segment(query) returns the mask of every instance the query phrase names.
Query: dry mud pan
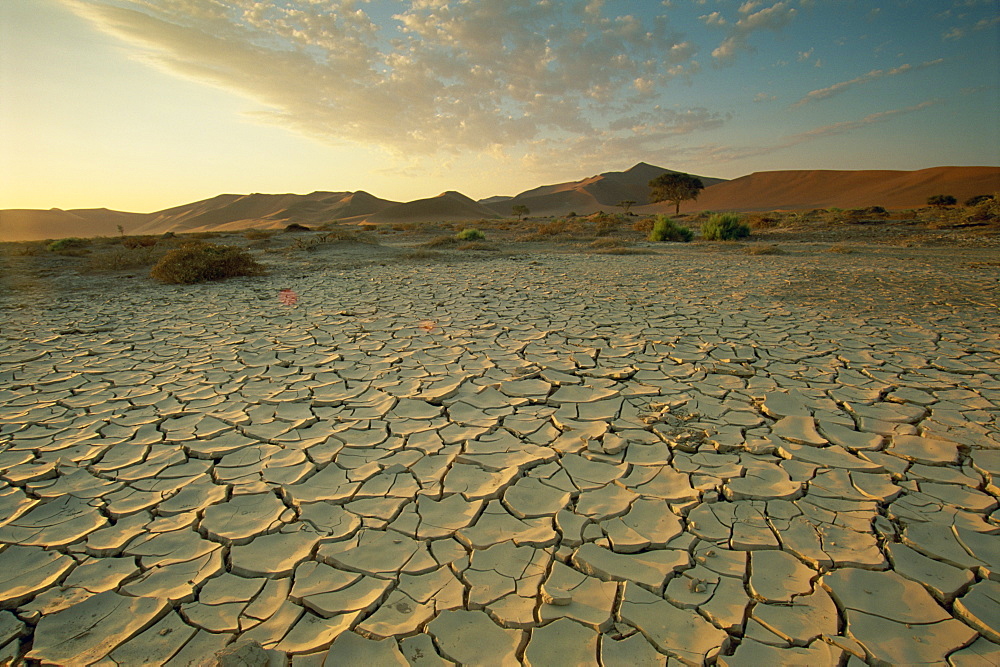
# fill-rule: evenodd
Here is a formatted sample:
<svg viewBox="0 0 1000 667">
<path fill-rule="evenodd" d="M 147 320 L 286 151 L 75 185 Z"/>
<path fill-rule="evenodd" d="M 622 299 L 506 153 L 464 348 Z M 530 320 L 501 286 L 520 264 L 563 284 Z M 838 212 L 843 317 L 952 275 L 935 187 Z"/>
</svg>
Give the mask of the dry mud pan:
<svg viewBox="0 0 1000 667">
<path fill-rule="evenodd" d="M 133 280 L 123 289 L 4 293 L 0 397 L 0 659 L 62 665 L 213 664 L 335 665 L 1000 664 L 1000 550 L 997 477 L 1000 473 L 1000 356 L 996 270 L 963 265 L 959 251 L 939 250 L 918 261 L 890 257 L 874 262 L 827 253 L 822 267 L 808 259 L 671 252 L 623 257 L 548 255 L 448 265 L 374 266 L 171 288 Z M 278 302 L 281 287 L 299 293 L 295 307 Z"/>
</svg>

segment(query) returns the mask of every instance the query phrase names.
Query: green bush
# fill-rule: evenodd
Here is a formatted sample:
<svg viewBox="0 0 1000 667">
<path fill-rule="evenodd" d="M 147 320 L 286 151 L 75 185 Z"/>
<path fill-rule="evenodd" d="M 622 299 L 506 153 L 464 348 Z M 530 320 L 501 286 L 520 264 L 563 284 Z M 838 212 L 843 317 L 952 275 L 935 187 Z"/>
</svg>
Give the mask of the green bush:
<svg viewBox="0 0 1000 667">
<path fill-rule="evenodd" d="M 469 229 L 464 229 L 455 235 L 456 240 L 466 242 L 485 240 L 485 234 L 477 229 L 471 228 Z"/>
<path fill-rule="evenodd" d="M 80 249 L 90 245 L 89 241 L 85 239 L 73 237 L 56 240 L 48 244 L 47 249 L 52 252 L 62 252 Z"/>
<path fill-rule="evenodd" d="M 742 223 L 737 215 L 731 214 L 713 214 L 706 223 L 702 226 L 702 235 L 707 240 L 735 240 L 749 237 L 751 232 L 749 225 Z"/>
<path fill-rule="evenodd" d="M 170 284 L 190 284 L 207 281 L 220 280 L 231 277 L 262 275 L 266 268 L 260 264 L 244 248 L 204 243 L 190 243 L 169 252 L 152 268 L 150 274 L 152 278 L 160 282 Z"/>
<path fill-rule="evenodd" d="M 654 222 L 648 237 L 648 241 L 657 242 L 669 241 L 680 242 L 688 242 L 692 240 L 694 235 L 690 228 L 677 225 L 673 220 L 666 216 L 660 214 Z"/>
</svg>

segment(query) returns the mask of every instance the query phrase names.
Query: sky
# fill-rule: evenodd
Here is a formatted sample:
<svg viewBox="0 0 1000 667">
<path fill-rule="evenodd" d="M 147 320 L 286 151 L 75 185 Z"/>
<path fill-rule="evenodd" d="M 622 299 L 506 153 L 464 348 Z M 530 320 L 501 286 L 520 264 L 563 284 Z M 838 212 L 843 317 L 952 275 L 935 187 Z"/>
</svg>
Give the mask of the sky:
<svg viewBox="0 0 1000 667">
<path fill-rule="evenodd" d="M 759 171 L 794 169 L 918 169 L 946 165 L 1000 165 L 1000 0 L 277 0 L 1 0 L 0 5 L 0 208 L 97 208 L 149 212 L 226 193 L 360 191 L 403 202 L 454 189 L 478 199 L 629 168 L 640 161 L 703 176 L 733 178 Z"/>
</svg>

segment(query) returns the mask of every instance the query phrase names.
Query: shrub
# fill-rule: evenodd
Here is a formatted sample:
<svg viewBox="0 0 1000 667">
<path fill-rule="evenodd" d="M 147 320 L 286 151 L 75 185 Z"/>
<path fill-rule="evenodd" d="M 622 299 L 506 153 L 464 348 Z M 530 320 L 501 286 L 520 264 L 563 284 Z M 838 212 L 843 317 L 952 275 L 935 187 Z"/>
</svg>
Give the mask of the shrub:
<svg viewBox="0 0 1000 667">
<path fill-rule="evenodd" d="M 298 223 L 289 223 L 284 229 L 284 231 L 289 232 L 304 232 L 313 231 L 308 227 Z"/>
<path fill-rule="evenodd" d="M 968 207 L 975 206 L 989 201 L 994 199 L 994 197 L 990 195 L 978 195 L 971 197 L 964 201 L 964 205 Z"/>
<path fill-rule="evenodd" d="M 928 197 L 927 204 L 930 206 L 942 208 L 955 205 L 958 202 L 954 196 L 940 194 Z"/>
<path fill-rule="evenodd" d="M 90 258 L 87 269 L 94 272 L 131 270 L 151 267 L 162 257 L 163 251 L 151 246 L 127 246 L 121 245 L 95 255 Z"/>
<path fill-rule="evenodd" d="M 738 216 L 734 214 L 713 214 L 702 228 L 702 235 L 707 240 L 735 240 L 748 237 L 750 236 L 751 231 L 749 226 L 741 222 Z"/>
<path fill-rule="evenodd" d="M 57 253 L 81 249 L 91 244 L 89 241 L 85 239 L 74 237 L 72 237 L 53 241 L 46 246 L 49 251 Z"/>
<path fill-rule="evenodd" d="M 480 230 L 472 228 L 465 229 L 457 233 L 455 237 L 457 241 L 468 242 L 485 240 L 485 235 Z"/>
<path fill-rule="evenodd" d="M 260 264 L 244 248 L 204 243 L 189 243 L 166 254 L 151 270 L 150 276 L 159 282 L 171 284 L 190 284 L 206 281 L 220 280 L 231 277 L 262 275 L 266 268 Z"/>
<path fill-rule="evenodd" d="M 1000 221 L 1000 197 L 994 196 L 989 196 L 984 199 L 976 198 L 980 200 L 974 205 L 967 208 L 967 219 L 970 221 L 986 221 L 991 222 Z"/>
<path fill-rule="evenodd" d="M 251 229 L 244 232 L 243 237 L 249 240 L 266 240 L 271 238 L 276 232 L 273 230 Z"/>
<path fill-rule="evenodd" d="M 648 237 L 648 241 L 659 242 L 667 241 L 682 242 L 688 242 L 692 240 L 694 235 L 690 228 L 677 225 L 673 220 L 666 216 L 661 215 L 656 218 Z"/>
</svg>

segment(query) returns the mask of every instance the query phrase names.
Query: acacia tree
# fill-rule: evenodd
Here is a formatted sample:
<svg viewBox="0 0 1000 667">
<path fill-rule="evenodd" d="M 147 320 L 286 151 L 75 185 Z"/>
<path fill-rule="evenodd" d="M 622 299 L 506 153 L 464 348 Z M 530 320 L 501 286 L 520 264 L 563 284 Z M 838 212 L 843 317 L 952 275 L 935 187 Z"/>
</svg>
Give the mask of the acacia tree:
<svg viewBox="0 0 1000 667">
<path fill-rule="evenodd" d="M 704 186 L 700 178 L 684 173 L 673 173 L 667 172 L 648 182 L 651 189 L 650 198 L 651 203 L 666 201 L 675 202 L 675 214 L 679 214 L 680 203 L 685 200 L 696 200 Z"/>
<path fill-rule="evenodd" d="M 530 209 L 526 205 L 521 204 L 517 205 L 512 205 L 512 213 L 517 216 L 519 221 L 521 220 L 530 213 Z"/>
<path fill-rule="evenodd" d="M 623 208 L 625 214 L 628 214 L 629 208 L 637 203 L 635 200 L 623 200 L 618 202 L 617 206 Z"/>
</svg>

